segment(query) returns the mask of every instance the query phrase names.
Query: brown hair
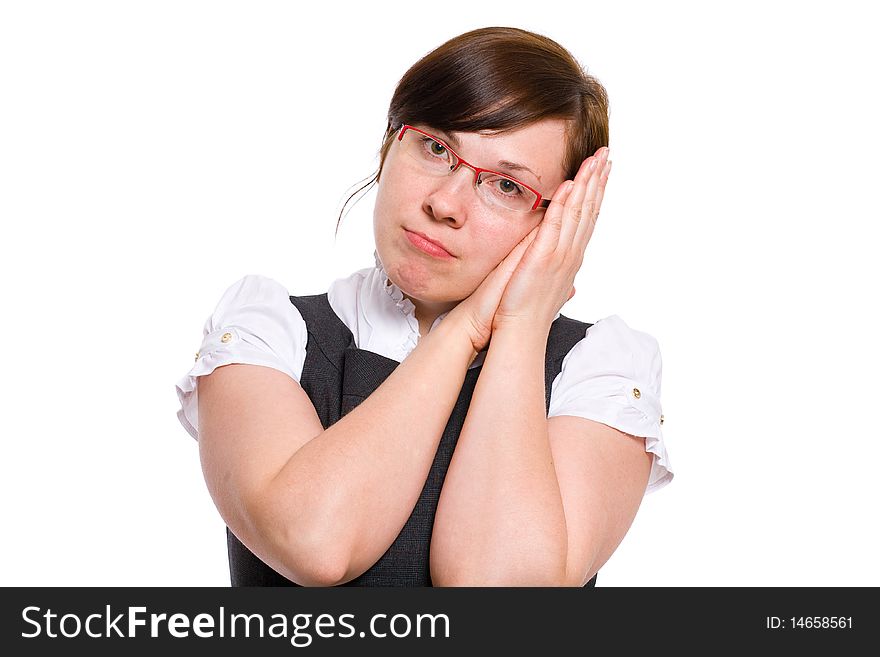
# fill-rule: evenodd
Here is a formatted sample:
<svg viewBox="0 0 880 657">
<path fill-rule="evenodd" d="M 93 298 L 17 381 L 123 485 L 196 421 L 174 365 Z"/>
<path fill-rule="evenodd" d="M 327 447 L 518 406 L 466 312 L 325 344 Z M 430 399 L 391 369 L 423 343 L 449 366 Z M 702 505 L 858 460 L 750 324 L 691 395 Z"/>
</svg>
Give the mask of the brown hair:
<svg viewBox="0 0 880 657">
<path fill-rule="evenodd" d="M 568 51 L 550 38 L 517 28 L 489 27 L 471 31 L 452 38 L 420 59 L 406 72 L 397 85 L 389 106 L 386 131 L 380 151 L 380 164 L 377 173 L 349 197 L 340 213 L 340 219 L 352 198 L 379 180 L 384 162 L 397 130 L 405 123 L 426 125 L 445 132 L 511 131 L 545 119 L 563 119 L 568 121 L 567 146 L 563 165 L 567 179 L 572 179 L 583 160 L 609 141 L 607 93 L 601 83 L 586 72 Z"/>
</svg>

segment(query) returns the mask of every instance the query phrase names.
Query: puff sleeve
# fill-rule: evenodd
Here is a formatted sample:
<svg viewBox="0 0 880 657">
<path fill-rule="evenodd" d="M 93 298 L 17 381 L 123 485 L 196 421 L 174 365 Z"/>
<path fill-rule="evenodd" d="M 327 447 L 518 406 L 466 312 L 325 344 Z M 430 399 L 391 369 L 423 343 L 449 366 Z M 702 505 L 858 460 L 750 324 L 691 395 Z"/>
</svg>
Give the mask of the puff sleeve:
<svg viewBox="0 0 880 657">
<path fill-rule="evenodd" d="M 602 423 L 631 435 L 645 438 L 645 449 L 654 456 L 646 494 L 660 489 L 672 480 L 673 472 L 664 442 L 662 430 L 661 386 L 662 362 L 658 343 L 651 335 L 631 329 L 619 316 L 613 315 L 598 321 L 587 329 L 585 336 L 569 352 L 563 361 L 562 368 L 552 384 L 548 417 L 567 415 L 581 417 Z"/>
<path fill-rule="evenodd" d="M 290 300 L 288 291 L 278 282 L 263 276 L 247 275 L 226 290 L 211 316 L 206 320 L 203 330 L 203 338 L 193 368 L 175 384 L 180 407 L 176 415 L 183 426 L 193 438 L 198 439 L 198 411 L 197 378 L 209 374 L 221 366 L 236 363 L 270 367 L 283 372 L 299 383 L 306 354 L 307 330 L 302 316 Z"/>
</svg>

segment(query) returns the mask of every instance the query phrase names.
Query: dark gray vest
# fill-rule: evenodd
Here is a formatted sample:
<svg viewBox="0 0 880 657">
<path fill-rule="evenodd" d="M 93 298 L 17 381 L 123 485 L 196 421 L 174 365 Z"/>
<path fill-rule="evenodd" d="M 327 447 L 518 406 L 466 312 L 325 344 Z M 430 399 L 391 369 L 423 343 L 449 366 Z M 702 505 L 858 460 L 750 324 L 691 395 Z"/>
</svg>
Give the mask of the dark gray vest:
<svg viewBox="0 0 880 657">
<path fill-rule="evenodd" d="M 307 351 L 300 383 L 310 398 L 325 429 L 343 417 L 371 394 L 394 370 L 398 362 L 378 354 L 355 347 L 352 333 L 331 309 L 326 294 L 289 298 L 302 315 L 308 330 Z M 432 586 L 429 568 L 429 549 L 434 518 L 442 486 L 481 368 L 468 369 L 461 392 L 448 421 L 422 492 L 405 526 L 383 556 L 366 572 L 344 586 Z M 227 541 L 232 586 L 297 586 L 264 563 L 245 547 L 227 527 Z M 545 367 L 546 406 L 549 410 L 551 384 L 560 371 L 563 359 L 572 347 L 582 338 L 590 325 L 560 315 L 552 324 L 547 345 Z M 585 586 L 595 586 L 595 575 Z"/>
</svg>

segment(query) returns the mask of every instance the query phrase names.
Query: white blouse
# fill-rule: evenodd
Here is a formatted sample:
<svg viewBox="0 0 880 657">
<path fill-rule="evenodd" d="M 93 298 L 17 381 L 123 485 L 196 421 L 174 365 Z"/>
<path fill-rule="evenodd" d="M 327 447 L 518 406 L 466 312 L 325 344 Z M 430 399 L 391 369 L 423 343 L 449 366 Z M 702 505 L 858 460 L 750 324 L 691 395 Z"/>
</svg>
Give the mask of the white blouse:
<svg viewBox="0 0 880 657">
<path fill-rule="evenodd" d="M 552 384 L 548 417 L 570 415 L 597 421 L 626 433 L 645 438 L 645 450 L 654 456 L 646 493 L 655 492 L 674 478 L 661 429 L 663 419 L 660 401 L 662 363 L 657 341 L 649 334 L 631 329 L 618 315 L 612 315 L 596 321 L 564 358 L 561 370 Z M 192 437 L 198 439 L 197 379 L 221 366 L 234 363 L 273 367 L 299 382 L 306 354 L 307 328 L 302 316 L 290 300 L 288 290 L 278 282 L 259 275 L 247 275 L 228 288 L 204 326 L 202 343 L 192 369 L 176 383 L 176 391 L 181 406 L 176 416 Z M 413 305 L 389 279 L 376 256 L 376 267 L 363 269 L 332 283 L 328 292 L 329 305 L 353 334 L 356 347 L 401 362 L 417 345 L 420 335 Z M 482 364 L 486 351 L 477 356 L 471 367 Z M 446 316 L 446 312 L 435 320 L 432 329 Z"/>
</svg>

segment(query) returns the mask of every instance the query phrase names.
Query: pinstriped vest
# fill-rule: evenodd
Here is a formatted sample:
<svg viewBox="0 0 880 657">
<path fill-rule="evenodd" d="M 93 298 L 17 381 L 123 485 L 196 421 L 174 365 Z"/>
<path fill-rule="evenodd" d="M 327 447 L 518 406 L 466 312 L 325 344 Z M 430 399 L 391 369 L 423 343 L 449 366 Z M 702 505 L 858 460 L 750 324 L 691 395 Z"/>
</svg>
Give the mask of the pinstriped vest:
<svg viewBox="0 0 880 657">
<path fill-rule="evenodd" d="M 310 398 L 325 429 L 343 417 L 371 394 L 394 370 L 398 362 L 378 354 L 355 347 L 352 333 L 332 310 L 326 294 L 289 298 L 303 316 L 308 332 L 307 348 L 300 384 Z M 428 476 L 416 505 L 400 533 L 382 557 L 367 571 L 343 586 L 399 586 L 412 587 L 432 585 L 429 568 L 429 549 L 434 518 L 442 486 L 481 369 L 479 365 L 468 370 L 458 399 L 447 423 Z M 297 586 L 260 560 L 227 528 L 227 542 L 232 586 Z M 548 339 L 545 364 L 546 405 L 549 410 L 551 384 L 560 371 L 564 357 L 583 336 L 590 325 L 560 315 L 552 324 Z M 585 586 L 595 586 L 595 575 Z"/>
</svg>

